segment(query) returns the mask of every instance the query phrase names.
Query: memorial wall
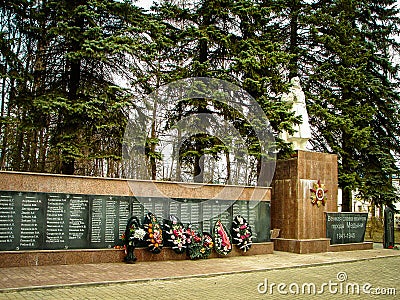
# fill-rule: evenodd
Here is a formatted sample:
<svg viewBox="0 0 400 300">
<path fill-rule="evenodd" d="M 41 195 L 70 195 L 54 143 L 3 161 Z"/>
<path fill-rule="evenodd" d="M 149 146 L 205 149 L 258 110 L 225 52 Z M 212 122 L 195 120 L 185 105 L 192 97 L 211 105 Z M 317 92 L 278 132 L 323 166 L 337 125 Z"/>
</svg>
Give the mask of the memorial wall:
<svg viewBox="0 0 400 300">
<path fill-rule="evenodd" d="M 0 250 L 56 249 L 103 248 L 110 248 L 121 244 L 120 237 L 125 230 L 126 224 L 130 215 L 135 215 L 142 219 L 147 212 L 151 211 L 161 220 L 170 215 L 175 215 L 185 224 L 196 224 L 206 232 L 210 232 L 215 221 L 219 219 L 229 228 L 235 215 L 241 215 L 245 217 L 253 228 L 254 242 L 262 242 L 269 241 L 270 222 L 269 217 L 269 202 L 258 202 L 253 208 L 248 201 L 237 200 L 226 210 L 221 208 L 221 200 L 181 199 L 169 199 L 144 197 L 114 196 L 34 193 L 0 191 Z"/>
<path fill-rule="evenodd" d="M 179 198 L 118 195 L 112 192 L 108 195 L 49 192 L 49 190 L 60 191 L 60 187 L 55 187 L 52 181 L 53 177 L 49 175 L 37 178 L 32 174 L 9 173 L 1 172 L 0 177 L 8 179 L 8 187 L 15 187 L 19 185 L 15 180 L 11 181 L 10 176 L 16 176 L 19 181 L 20 190 L 4 190 L 6 186 L 0 186 L 0 250 L 82 249 L 111 248 L 117 245 L 122 245 L 120 238 L 125 229 L 128 218 L 133 214 L 142 220 L 147 212 L 153 212 L 160 221 L 174 215 L 180 219 L 183 224 L 195 224 L 205 232 L 211 232 L 215 221 L 219 218 L 229 231 L 233 218 L 237 215 L 241 215 L 246 218 L 252 228 L 255 243 L 270 241 L 270 202 L 265 200 L 269 193 L 260 201 L 254 201 L 250 196 L 248 200 L 244 199 L 249 195 L 255 195 L 249 192 L 250 187 L 244 188 L 238 200 L 227 199 L 230 193 L 219 193 L 224 199 Z M 165 186 L 171 191 L 179 191 L 180 195 L 187 196 L 191 192 L 196 192 L 197 197 L 202 194 L 199 189 L 193 190 L 178 190 L 173 183 L 159 183 Z M 30 189 L 36 185 L 31 182 L 37 180 L 42 183 L 37 185 L 41 191 L 27 191 L 27 185 Z M 208 189 L 220 189 L 215 186 L 204 186 L 204 194 L 208 196 L 212 193 Z M 62 179 L 68 182 L 74 178 L 57 176 L 55 185 Z M 71 191 L 82 190 L 82 187 L 73 187 Z M 66 183 L 65 187 L 72 187 L 71 183 Z M 99 185 L 106 182 L 99 180 Z M 114 181 L 119 185 L 121 181 Z"/>
</svg>

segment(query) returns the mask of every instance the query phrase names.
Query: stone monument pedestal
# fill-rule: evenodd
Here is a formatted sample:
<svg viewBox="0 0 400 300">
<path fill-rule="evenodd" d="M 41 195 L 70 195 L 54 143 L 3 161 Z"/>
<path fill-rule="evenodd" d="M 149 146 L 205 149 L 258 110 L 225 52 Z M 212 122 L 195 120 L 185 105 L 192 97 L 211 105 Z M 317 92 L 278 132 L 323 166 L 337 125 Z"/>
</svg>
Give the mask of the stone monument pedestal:
<svg viewBox="0 0 400 300">
<path fill-rule="evenodd" d="M 326 238 L 326 225 L 325 212 L 337 212 L 338 177 L 337 156 L 332 154 L 303 151 L 298 150 L 296 157 L 286 160 L 281 160 L 277 161 L 275 176 L 272 185 L 271 210 L 271 229 L 275 228 L 280 229 L 280 236 L 272 240 L 274 243 L 274 250 L 298 253 L 314 253 L 330 251 L 330 239 Z M 317 204 L 313 205 L 311 201 L 312 191 L 318 183 L 325 192 L 326 200 L 324 205 L 317 206 Z"/>
</svg>

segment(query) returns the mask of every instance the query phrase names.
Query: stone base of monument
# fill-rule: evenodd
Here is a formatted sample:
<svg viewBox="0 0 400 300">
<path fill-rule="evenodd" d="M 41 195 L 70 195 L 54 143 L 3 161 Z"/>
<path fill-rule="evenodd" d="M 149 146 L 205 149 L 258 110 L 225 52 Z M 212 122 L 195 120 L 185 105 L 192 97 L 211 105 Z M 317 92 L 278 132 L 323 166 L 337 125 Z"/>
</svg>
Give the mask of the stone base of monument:
<svg viewBox="0 0 400 300">
<path fill-rule="evenodd" d="M 330 249 L 327 251 L 334 252 L 345 251 L 362 250 L 366 250 L 373 249 L 373 242 L 361 242 L 363 243 L 358 243 L 340 244 L 330 245 L 328 249 Z"/>
<path fill-rule="evenodd" d="M 364 250 L 373 249 L 373 243 L 371 242 L 340 244 L 330 245 L 330 239 L 306 239 L 302 240 L 292 239 L 277 238 L 272 240 L 274 244 L 274 250 L 302 254 L 312 253 L 329 252 L 351 251 L 358 250 Z"/>
<path fill-rule="evenodd" d="M 281 251 L 301 254 L 314 253 L 325 252 L 329 251 L 330 239 L 323 238 L 319 239 L 295 239 L 275 238 L 277 239 L 272 239 L 274 243 L 274 249 L 277 251 Z"/>
<path fill-rule="evenodd" d="M 70 249 L 66 250 L 38 250 L 16 251 L 0 251 L 0 267 L 20 267 L 33 266 L 56 265 L 84 264 L 99 263 L 124 263 L 125 254 L 123 249 Z M 183 260 L 190 258 L 185 254 L 178 254 L 168 247 L 164 247 L 160 254 L 153 254 L 146 248 L 135 248 L 135 255 L 137 259 L 136 263 L 147 261 Z M 274 249 L 274 244 L 271 242 L 253 244 L 249 251 L 244 253 L 235 246 L 232 251 L 226 257 L 255 255 L 266 254 L 272 254 Z M 209 258 L 214 258 L 225 257 L 213 251 Z"/>
<path fill-rule="evenodd" d="M 75 250 L 70 249 L 66 250 L 37 250 L 15 251 L 0 251 L 0 267 L 21 267 L 34 266 L 55 265 L 78 264 L 101 263 L 106 263 L 119 262 L 123 261 L 125 255 L 124 250 L 116 249 L 77 249 Z"/>
</svg>

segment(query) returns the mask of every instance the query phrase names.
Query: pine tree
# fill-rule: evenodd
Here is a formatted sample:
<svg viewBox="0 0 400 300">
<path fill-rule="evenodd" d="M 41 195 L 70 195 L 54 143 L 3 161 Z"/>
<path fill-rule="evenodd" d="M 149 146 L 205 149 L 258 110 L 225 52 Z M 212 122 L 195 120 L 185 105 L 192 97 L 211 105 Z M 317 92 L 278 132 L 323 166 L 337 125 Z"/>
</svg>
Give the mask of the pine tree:
<svg viewBox="0 0 400 300">
<path fill-rule="evenodd" d="M 119 86 L 118 79 L 127 74 L 129 61 L 125 56 L 134 54 L 136 49 L 141 46 L 140 33 L 140 25 L 145 18 L 143 12 L 128 2 L 112 1 L 23 1 L 19 4 L 7 2 L 3 8 L 3 12 L 10 10 L 11 23 L 20 38 L 20 49 L 16 46 L 11 48 L 9 53 L 2 52 L 8 61 L 12 56 L 21 61 L 27 61 L 26 65 L 20 64 L 19 81 L 11 79 L 5 83 L 5 88 L 16 91 L 9 94 L 8 104 L 12 119 L 17 118 L 15 141 L 11 138 L 6 142 L 10 146 L 1 153 L 8 155 L 9 166 L 14 170 L 26 170 L 73 174 L 85 174 L 119 176 L 118 166 L 121 155 L 121 143 L 126 120 L 124 111 L 129 103 L 129 93 Z M 4 35 L 4 39 L 12 43 L 11 36 Z M 10 67 L 6 72 L 7 76 L 14 73 Z"/>
<path fill-rule="evenodd" d="M 308 88 L 309 93 L 311 122 L 315 129 L 314 147 L 319 150 L 338 154 L 339 164 L 339 185 L 343 190 L 343 211 L 350 211 L 351 191 L 358 187 L 363 192 L 366 199 L 371 199 L 375 202 L 388 202 L 395 198 L 390 182 L 390 175 L 399 172 L 395 165 L 394 156 L 398 147 L 399 129 L 395 128 L 399 121 L 398 109 L 399 105 L 399 94 L 393 87 L 398 81 L 396 68 L 390 63 L 386 49 L 390 44 L 395 46 L 395 42 L 389 39 L 388 33 L 393 34 L 399 20 L 395 17 L 396 11 L 389 7 L 394 1 L 348 1 L 344 0 L 333 3 L 329 1 L 317 1 L 312 7 L 310 44 L 315 55 Z M 375 29 L 373 24 L 380 24 Z M 389 79 L 389 73 L 392 78 L 392 83 Z"/>
<path fill-rule="evenodd" d="M 226 1 L 205 0 L 189 4 L 177 3 L 166 1 L 157 9 L 160 18 L 167 24 L 169 35 L 176 45 L 176 49 L 173 53 L 174 66 L 169 72 L 171 78 L 175 79 L 191 77 L 205 77 L 222 78 L 226 76 L 223 66 L 224 60 L 229 59 L 226 53 L 227 34 L 226 29 L 226 14 L 224 13 Z M 206 134 L 192 136 L 191 140 L 187 140 L 181 151 L 180 163 L 182 163 L 191 169 L 193 180 L 200 182 L 204 182 L 204 155 L 213 153 L 214 158 L 219 159 L 219 152 L 223 152 L 227 149 L 221 144 L 220 140 Z M 191 99 L 182 99 L 176 106 L 169 117 L 168 127 L 161 129 L 166 131 L 182 119 L 191 115 L 211 113 L 212 108 L 216 110 L 216 114 L 222 115 L 223 106 L 212 99 L 202 98 L 193 98 Z M 180 66 L 184 63 L 185 67 Z"/>
<path fill-rule="evenodd" d="M 288 122 L 281 121 L 290 118 L 286 105 L 278 101 L 278 95 L 283 85 L 279 72 L 280 68 L 287 63 L 289 57 L 282 50 L 281 44 L 273 38 L 276 33 L 274 25 L 268 25 L 269 20 L 264 17 L 269 15 L 273 18 L 271 5 L 257 4 L 252 1 L 197 1 L 192 3 L 176 4 L 172 1 L 165 1 L 158 9 L 159 17 L 167 23 L 171 40 L 174 36 L 179 51 L 169 53 L 176 54 L 175 67 L 170 70 L 171 78 L 200 77 L 211 77 L 227 80 L 243 88 L 253 96 L 265 110 L 276 132 L 280 130 L 282 126 L 288 130 Z M 261 161 L 260 150 L 254 131 L 249 130 L 249 125 L 243 117 L 237 114 L 234 110 L 211 99 L 200 98 L 181 101 L 171 118 L 177 122 L 182 118 L 191 114 L 213 113 L 233 122 L 236 128 L 246 140 L 247 148 L 256 161 L 254 169 L 249 172 L 253 178 L 257 178 Z M 203 166 L 199 166 L 204 153 L 216 153 L 216 148 L 220 151 L 216 158 L 226 157 L 227 149 L 215 139 L 202 135 L 196 140 L 188 141 L 186 154 L 182 153 L 186 159 L 182 161 L 192 164 L 193 177 L 203 180 L 198 175 Z M 228 170 L 231 163 L 227 160 Z"/>
</svg>

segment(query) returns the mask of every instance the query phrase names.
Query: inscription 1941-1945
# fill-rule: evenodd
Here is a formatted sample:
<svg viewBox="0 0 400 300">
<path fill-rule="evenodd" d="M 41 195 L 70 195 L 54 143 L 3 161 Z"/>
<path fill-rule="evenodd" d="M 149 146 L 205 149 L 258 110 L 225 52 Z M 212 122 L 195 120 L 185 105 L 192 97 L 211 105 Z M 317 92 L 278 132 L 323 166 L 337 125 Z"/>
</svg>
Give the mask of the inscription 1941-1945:
<svg viewBox="0 0 400 300">
<path fill-rule="evenodd" d="M 327 238 L 331 238 L 331 244 L 361 243 L 364 239 L 368 215 L 367 213 L 326 213 L 326 228 Z"/>
</svg>

